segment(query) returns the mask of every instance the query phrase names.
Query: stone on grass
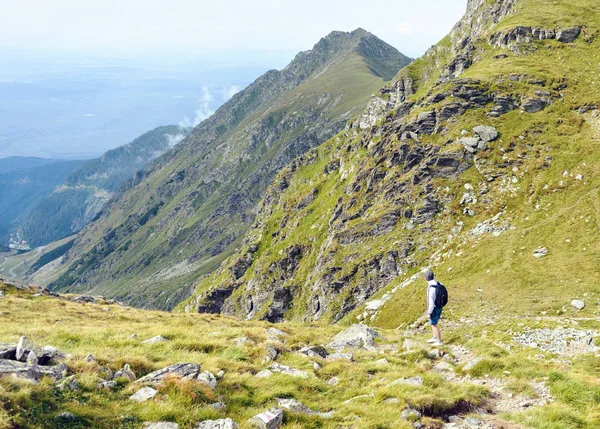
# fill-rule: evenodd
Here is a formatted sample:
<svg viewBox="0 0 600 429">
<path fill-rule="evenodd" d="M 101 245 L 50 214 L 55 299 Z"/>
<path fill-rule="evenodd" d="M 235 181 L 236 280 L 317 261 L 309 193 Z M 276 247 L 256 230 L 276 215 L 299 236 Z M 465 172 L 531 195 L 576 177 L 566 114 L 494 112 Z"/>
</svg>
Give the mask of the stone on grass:
<svg viewBox="0 0 600 429">
<path fill-rule="evenodd" d="M 346 360 L 351 362 L 353 359 L 353 354 L 349 353 L 333 353 L 329 355 L 328 355 L 326 359 L 326 360 L 330 361 L 339 360 Z"/>
<path fill-rule="evenodd" d="M 331 378 L 326 382 L 330 385 L 336 386 L 335 385 L 339 384 L 339 378 L 335 376 Z"/>
<path fill-rule="evenodd" d="M 211 420 L 207 420 L 199 423 L 198 422 L 194 429 L 237 429 L 238 427 L 236 422 L 230 418 L 225 419 Z"/>
<path fill-rule="evenodd" d="M 435 370 L 445 372 L 450 372 L 454 371 L 454 369 L 452 365 L 447 362 L 443 361 L 441 361 L 433 367 Z"/>
<path fill-rule="evenodd" d="M 556 39 L 560 42 L 567 43 L 571 43 L 575 41 L 579 37 L 581 33 L 581 27 L 573 27 L 569 28 L 559 29 L 556 34 Z"/>
<path fill-rule="evenodd" d="M 499 134 L 495 127 L 489 126 L 480 125 L 473 128 L 474 133 L 477 134 L 482 141 L 487 143 L 493 141 L 497 139 Z"/>
<path fill-rule="evenodd" d="M 582 310 L 585 306 L 585 305 L 584 301 L 575 299 L 571 301 L 571 306 L 575 307 L 578 310 Z"/>
<path fill-rule="evenodd" d="M 129 365 L 130 364 L 125 364 L 123 368 L 115 373 L 113 377 L 113 379 L 124 378 L 128 379 L 130 381 L 135 381 L 136 377 L 134 373 L 131 369 Z"/>
<path fill-rule="evenodd" d="M 268 345 L 266 348 L 266 351 L 267 355 L 265 359 L 267 361 L 275 361 L 279 355 L 279 351 L 272 345 Z"/>
<path fill-rule="evenodd" d="M 226 406 L 225 403 L 221 402 L 217 402 L 215 403 L 209 404 L 209 407 L 215 410 L 221 411 L 225 411 L 226 410 Z"/>
<path fill-rule="evenodd" d="M 476 428 L 480 427 L 482 423 L 479 419 L 472 417 L 468 417 L 465 419 L 465 423 L 471 428 Z"/>
<path fill-rule="evenodd" d="M 322 346 L 308 346 L 299 350 L 299 352 L 313 358 L 325 358 L 329 355 L 328 354 L 327 350 Z"/>
<path fill-rule="evenodd" d="M 104 380 L 97 383 L 96 388 L 98 390 L 104 390 L 111 391 L 115 389 L 117 385 L 117 383 L 113 381 L 106 381 Z"/>
<path fill-rule="evenodd" d="M 197 380 L 201 383 L 207 386 L 212 390 L 215 390 L 217 385 L 217 380 L 215 376 L 212 372 L 208 371 L 203 371 L 205 372 L 202 372 L 198 375 Z"/>
<path fill-rule="evenodd" d="M 404 378 L 398 379 L 389 384 L 388 387 L 392 387 L 398 385 L 403 385 L 422 386 L 423 384 L 423 378 L 421 377 L 412 377 L 408 378 Z"/>
<path fill-rule="evenodd" d="M 139 379 L 138 382 L 143 383 L 157 384 L 169 377 L 178 377 L 191 380 L 195 379 L 198 377 L 200 370 L 200 365 L 192 363 L 179 363 L 181 364 L 176 364 L 151 373 Z"/>
<path fill-rule="evenodd" d="M 278 363 L 273 363 L 269 368 L 270 371 L 284 374 L 289 375 L 294 377 L 305 378 L 309 378 L 309 373 L 305 371 L 292 368 L 288 366 L 282 365 Z"/>
<path fill-rule="evenodd" d="M 36 351 L 37 347 L 32 341 L 25 336 L 21 336 L 17 344 L 16 351 L 16 360 L 23 362 L 27 361 L 28 356 L 31 351 Z"/>
<path fill-rule="evenodd" d="M 85 362 L 97 362 L 97 360 L 92 354 L 88 354 L 84 359 Z"/>
<path fill-rule="evenodd" d="M 252 426 L 261 429 L 276 429 L 280 427 L 283 423 L 283 411 L 278 408 L 270 408 L 264 412 L 257 415 L 248 420 L 248 423 Z"/>
<path fill-rule="evenodd" d="M 10 360 L 0 359 L 0 377 L 7 376 L 15 376 L 15 377 L 36 382 L 45 377 L 49 377 L 57 381 L 62 379 L 67 370 L 66 365 L 51 366 L 29 365 L 27 363 L 14 360 Z"/>
<path fill-rule="evenodd" d="M 383 358 L 373 362 L 371 362 L 375 365 L 389 365 L 389 361 L 385 358 Z"/>
<path fill-rule="evenodd" d="M 260 378 L 267 378 L 273 375 L 273 372 L 268 369 L 265 369 L 256 374 L 255 377 Z"/>
<path fill-rule="evenodd" d="M 144 344 L 149 344 L 156 343 L 167 342 L 168 340 L 164 337 L 160 335 L 159 335 L 143 341 L 141 342 Z"/>
<path fill-rule="evenodd" d="M 524 112 L 531 113 L 536 113 L 542 110 L 546 107 L 547 103 L 545 100 L 537 98 L 529 98 L 522 104 L 521 108 Z"/>
<path fill-rule="evenodd" d="M 147 401 L 155 397 L 158 392 L 157 390 L 150 387 L 142 387 L 142 388 L 138 390 L 135 394 L 131 395 L 129 399 L 131 400 L 139 403 Z"/>
<path fill-rule="evenodd" d="M 179 427 L 177 423 L 171 422 L 148 422 L 143 425 L 142 429 L 178 429 Z"/>
<path fill-rule="evenodd" d="M 548 253 L 548 252 L 547 248 L 543 247 L 541 248 L 535 249 L 533 253 L 534 257 L 539 258 L 546 256 Z"/>
<path fill-rule="evenodd" d="M 402 411 L 401 415 L 402 419 L 410 421 L 415 421 L 421 418 L 421 413 L 417 410 L 408 407 Z"/>
<path fill-rule="evenodd" d="M 343 349 L 347 347 L 365 348 L 374 346 L 376 338 L 380 338 L 380 334 L 375 330 L 365 325 L 355 324 L 349 328 L 337 334 L 327 346 L 329 348 L 336 350 Z"/>
<path fill-rule="evenodd" d="M 311 410 L 307 406 L 300 402 L 295 399 L 280 398 L 276 398 L 279 407 L 283 408 L 296 413 L 305 414 L 315 414 L 315 411 Z"/>
</svg>

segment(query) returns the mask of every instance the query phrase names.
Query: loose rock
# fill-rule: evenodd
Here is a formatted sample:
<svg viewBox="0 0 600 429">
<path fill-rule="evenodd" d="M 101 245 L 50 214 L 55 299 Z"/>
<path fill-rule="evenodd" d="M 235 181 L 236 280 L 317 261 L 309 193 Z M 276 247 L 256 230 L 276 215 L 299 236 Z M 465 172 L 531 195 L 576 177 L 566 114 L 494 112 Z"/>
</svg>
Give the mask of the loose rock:
<svg viewBox="0 0 600 429">
<path fill-rule="evenodd" d="M 233 420 L 229 418 L 224 419 L 214 420 L 208 420 L 198 423 L 195 427 L 195 429 L 237 429 L 238 427 L 237 423 Z"/>
<path fill-rule="evenodd" d="M 365 325 L 354 324 L 349 328 L 337 334 L 328 345 L 327 347 L 333 349 L 343 349 L 347 347 L 353 347 L 362 348 L 374 346 L 375 339 L 380 337 L 379 333 L 373 329 Z"/>
<path fill-rule="evenodd" d="M 169 340 L 164 337 L 160 335 L 159 335 L 143 341 L 141 342 L 144 344 L 150 344 L 163 342 L 167 342 Z"/>
<path fill-rule="evenodd" d="M 143 383 L 158 384 L 166 378 L 172 376 L 178 376 L 184 379 L 188 379 L 192 380 L 198 377 L 200 370 L 200 365 L 191 363 L 182 363 L 180 364 L 176 364 L 151 373 L 139 379 L 138 382 Z"/>
<path fill-rule="evenodd" d="M 158 391 L 150 387 L 142 387 L 142 388 L 138 390 L 135 394 L 131 395 L 129 399 L 131 400 L 139 403 L 147 401 L 155 397 L 158 392 Z"/>
<path fill-rule="evenodd" d="M 197 380 L 201 383 L 207 386 L 212 390 L 215 390 L 217 385 L 217 380 L 215 376 L 212 372 L 208 371 L 203 371 L 205 372 L 202 372 L 198 375 Z"/>
<path fill-rule="evenodd" d="M 250 425 L 262 429 L 276 429 L 280 427 L 283 423 L 283 410 L 276 408 L 271 408 L 266 411 L 255 416 L 248 421 Z"/>
</svg>

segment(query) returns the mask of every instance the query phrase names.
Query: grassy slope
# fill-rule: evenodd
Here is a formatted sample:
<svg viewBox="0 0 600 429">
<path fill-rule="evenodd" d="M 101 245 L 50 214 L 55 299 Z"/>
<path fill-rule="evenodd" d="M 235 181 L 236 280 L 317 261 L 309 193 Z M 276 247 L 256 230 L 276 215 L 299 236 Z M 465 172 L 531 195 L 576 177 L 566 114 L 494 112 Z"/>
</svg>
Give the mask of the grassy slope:
<svg viewBox="0 0 600 429">
<path fill-rule="evenodd" d="M 320 361 L 322 368 L 314 371 L 309 358 L 290 352 L 304 344 L 323 344 L 342 328 L 334 326 L 280 324 L 276 326 L 289 334 L 283 343 L 274 343 L 284 354 L 278 359 L 280 363 L 308 371 L 308 380 L 278 375 L 265 379 L 254 378 L 254 374 L 270 365 L 261 363 L 265 355 L 265 328 L 272 325 L 256 321 L 242 321 L 221 316 L 144 311 L 116 305 L 78 304 L 69 301 L 33 296 L 33 291 L 19 291 L 0 284 L 7 297 L 0 298 L 0 342 L 15 343 L 22 334 L 42 345 L 52 345 L 71 355 L 67 360 L 70 374 L 74 374 L 80 385 L 79 392 L 58 391 L 49 380 L 36 385 L 0 378 L 0 428 L 22 427 L 27 428 L 139 428 L 144 421 L 175 421 L 187 429 L 200 420 L 231 417 L 245 428 L 245 420 L 275 404 L 278 397 L 295 398 L 317 411 L 336 411 L 330 419 L 286 413 L 284 428 L 410 428 L 399 416 L 407 403 L 427 414 L 423 422 L 436 428 L 442 422 L 435 417 L 449 413 L 469 413 L 469 407 L 483 405 L 489 396 L 488 388 L 465 382 L 448 382 L 431 368 L 436 362 L 419 346 L 412 352 L 401 352 L 405 333 L 395 330 L 381 330 L 385 338 L 380 343 L 398 347 L 401 351 L 384 353 L 355 352 L 354 363 L 342 361 Z M 447 343 L 465 346 L 483 359 L 471 373 L 473 377 L 489 376 L 503 380 L 515 394 L 531 391 L 530 382 L 546 380 L 558 402 L 543 408 L 533 408 L 524 414 L 502 415 L 504 419 L 518 421 L 531 428 L 591 428 L 600 423 L 600 386 L 594 376 L 599 369 L 592 355 L 573 358 L 572 365 L 534 358 L 540 351 L 515 347 L 509 352 L 495 345 L 499 340 L 509 343 L 508 329 L 554 325 L 556 321 L 545 323 L 522 319 L 506 320 L 496 324 L 460 326 L 445 330 Z M 128 362 L 138 377 L 167 365 L 182 362 L 200 363 L 204 371 L 227 371 L 214 393 L 195 383 L 173 380 L 160 386 L 158 398 L 138 405 L 126 399 L 138 389 L 121 380 L 115 392 L 96 391 L 99 364 L 117 370 Z M 424 377 L 424 386 L 388 386 L 394 379 L 415 376 Z M 73 422 L 61 424 L 56 415 L 66 411 L 77 416 Z M 168 338 L 168 343 L 142 344 L 142 340 L 156 335 Z M 236 346 L 231 339 L 246 336 L 256 344 Z M 222 399 L 227 405 L 227 411 L 215 411 L 208 405 Z M 598 322 L 580 320 L 581 327 L 599 329 Z M 91 352 L 100 364 L 87 363 L 82 359 Z M 343 403 L 357 395 L 374 395 L 370 398 Z M 390 365 L 376 365 L 374 361 L 386 356 Z M 326 382 L 335 375 L 341 381 L 335 387 Z M 424 333 L 410 338 L 422 341 L 427 338 Z M 385 403 L 388 398 L 397 398 L 400 403 Z"/>
<path fill-rule="evenodd" d="M 379 238 L 366 238 L 356 246 L 334 247 L 336 264 L 349 271 L 348 258 L 366 260 L 382 251 L 395 249 L 409 238 L 419 243 L 407 272 L 392 282 L 379 296 L 397 286 L 423 266 L 433 264 L 441 279 L 451 287 L 452 305 L 450 309 L 457 317 L 475 313 L 492 314 L 497 311 L 516 314 L 538 315 L 542 312 L 571 312 L 570 301 L 575 298 L 586 298 L 585 315 L 599 314 L 600 281 L 598 235 L 598 170 L 600 166 L 598 121 L 587 121 L 573 109 L 600 99 L 600 87 L 597 83 L 598 38 L 589 44 L 582 36 L 573 46 L 553 41 L 538 42 L 536 51 L 517 56 L 509 52 L 480 42 L 476 63 L 459 78 L 475 78 L 492 90 L 520 96 L 532 96 L 536 90 L 550 90 L 565 78 L 568 85 L 560 99 L 540 113 L 531 114 L 514 111 L 495 119 L 486 117 L 484 109 L 470 110 L 446 126 L 447 134 L 421 137 L 424 143 L 443 146 L 447 139 L 460 137 L 462 131 L 483 123 L 496 126 L 502 137 L 490 145 L 491 150 L 478 156 L 505 174 L 509 182 L 514 174 L 517 181 L 514 194 L 506 192 L 507 186 L 499 181 L 489 184 L 492 203 L 480 202 L 471 206 L 477 214 L 473 217 L 464 216 L 458 203 L 464 191 L 463 184 L 471 182 L 477 189 L 485 180 L 473 167 L 455 180 L 435 179 L 433 185 L 452 201 L 434 221 L 433 228 L 423 228 L 410 232 L 402 220 L 391 233 Z M 291 184 L 271 213 L 262 220 L 261 229 L 252 233 L 260 243 L 254 264 L 243 279 L 247 281 L 268 271 L 268 266 L 281 258 L 281 252 L 293 244 L 301 243 L 312 248 L 290 283 L 299 290 L 300 298 L 286 316 L 302 319 L 319 248 L 328 237 L 327 225 L 338 199 L 356 176 L 355 170 L 374 165 L 375 160 L 362 149 L 346 154 L 340 149 L 357 144 L 340 135 L 315 151 L 316 163 L 299 169 L 292 177 Z M 551 3 L 534 0 L 522 1 L 516 13 L 501 23 L 498 30 L 521 24 L 534 24 L 553 28 L 558 24 L 563 27 L 577 23 L 585 28 L 585 34 L 596 34 L 600 28 L 598 7 L 588 1 Z M 423 308 L 414 305 L 415 299 L 421 300 L 422 284 L 418 283 L 398 291 L 373 322 L 387 328 L 409 323 L 418 317 Z M 412 76 L 417 82 L 417 92 L 410 98 L 416 102 L 427 94 L 448 56 L 446 38 L 436 48 L 437 54 L 420 59 L 401 71 L 400 76 Z M 488 235 L 480 239 L 472 239 L 467 232 L 480 222 L 497 214 L 504 206 L 506 213 L 501 217 L 517 229 L 504 232 L 498 239 Z M 347 224 L 346 228 L 369 229 L 389 207 L 379 194 L 358 195 L 357 210 L 366 200 L 374 205 L 365 215 Z M 217 275 L 201 282 L 198 290 L 232 282 L 226 265 Z M 343 180 L 339 172 L 327 176 L 320 173 L 328 162 L 340 157 L 349 173 Z M 511 74 L 523 74 L 548 81 L 547 89 L 505 79 Z M 294 205 L 315 188 L 320 189 L 316 201 L 298 214 L 293 211 Z M 408 177 L 391 168 L 386 180 L 399 182 Z M 532 250 L 544 246 L 549 249 L 549 256 L 539 259 L 533 257 Z M 446 238 L 459 221 L 464 223 L 461 234 L 451 239 Z M 515 172 L 501 170 L 499 166 L 508 160 L 519 166 Z M 439 262 L 431 255 L 441 247 L 450 254 Z M 420 189 L 412 189 L 410 194 L 418 205 Z M 542 168 L 545 156 L 552 156 L 551 167 Z M 441 152 L 458 150 L 457 145 L 446 145 Z M 497 60 L 492 56 L 508 52 L 509 58 Z M 364 310 L 360 307 L 347 318 L 352 320 Z M 478 288 L 483 288 L 481 299 L 472 299 Z M 413 110 L 411 118 L 433 106 Z M 246 292 L 241 287 L 233 294 L 240 297 Z M 583 181 L 575 180 L 577 173 L 585 176 Z M 334 306 L 328 313 L 329 318 L 338 309 Z M 275 230 L 281 238 L 271 238 Z M 448 85 L 434 90 L 441 93 Z M 380 137 L 370 137 L 375 144 Z M 281 219 L 287 220 L 280 229 Z"/>
<path fill-rule="evenodd" d="M 182 287 L 192 283 L 199 277 L 213 271 L 233 250 L 247 227 L 237 217 L 227 227 L 226 235 L 238 237 L 226 250 L 213 257 L 205 256 L 193 264 L 186 266 L 186 274 L 159 280 L 152 276 L 159 272 L 165 272 L 178 263 L 184 262 L 199 252 L 205 252 L 223 238 L 223 233 L 212 239 L 178 245 L 175 250 L 169 249 L 173 242 L 173 232 L 169 226 L 163 228 L 164 215 L 182 203 L 196 187 L 198 183 L 192 183 L 189 188 L 182 189 L 161 208 L 159 214 L 136 232 L 126 237 L 131 242 L 130 251 L 112 261 L 109 268 L 111 272 L 122 272 L 118 278 L 104 281 L 96 279 L 92 283 L 72 288 L 76 291 L 88 291 L 127 300 L 135 299 L 138 306 L 147 301 L 147 297 L 167 296 L 172 298 L 159 299 L 152 305 L 175 306 L 174 297 L 182 299 L 187 292 Z M 222 141 L 244 141 L 247 127 L 256 121 L 268 117 L 278 118 L 302 111 L 317 104 L 325 92 L 331 95 L 319 121 L 337 122 L 346 120 L 362 111 L 369 96 L 384 84 L 383 79 L 373 75 L 363 58 L 354 52 L 329 65 L 322 73 L 309 79 L 291 91 L 273 105 L 267 106 L 249 116 L 238 126 L 222 137 Z M 191 153 L 169 163 L 152 175 L 140 186 L 123 195 L 118 204 L 113 204 L 109 213 L 97 225 L 93 225 L 85 231 L 85 239 L 78 244 L 80 252 L 89 252 L 106 234 L 107 229 L 118 227 L 131 213 L 141 211 L 148 202 L 146 195 L 160 195 L 159 189 L 174 174 L 188 167 L 189 162 L 195 155 Z M 187 231 L 206 221 L 228 192 L 228 188 L 220 188 L 218 192 L 210 193 L 192 215 L 187 217 L 177 240 L 183 239 Z M 247 163 L 238 170 L 235 182 L 255 173 L 268 160 L 281 150 L 279 144 L 297 137 L 300 130 L 284 131 L 270 147 L 265 149 L 260 161 Z M 219 148 L 216 162 L 210 161 L 213 167 L 226 166 L 233 161 L 240 162 L 238 155 L 227 152 L 226 156 L 219 153 L 224 149 Z M 202 155 L 205 161 L 213 156 L 214 148 Z M 129 269 L 140 261 L 152 261 L 148 264 Z M 247 149 L 242 145 L 235 149 L 242 152 Z M 68 267 L 62 266 L 63 273 Z"/>
</svg>

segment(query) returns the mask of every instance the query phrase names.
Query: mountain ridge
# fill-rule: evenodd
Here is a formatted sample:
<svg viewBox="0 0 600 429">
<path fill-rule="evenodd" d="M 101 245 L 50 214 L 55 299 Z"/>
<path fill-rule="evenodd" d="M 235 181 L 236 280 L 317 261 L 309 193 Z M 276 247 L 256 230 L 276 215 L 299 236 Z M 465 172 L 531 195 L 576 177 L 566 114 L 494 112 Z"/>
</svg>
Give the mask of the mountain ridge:
<svg viewBox="0 0 600 429">
<path fill-rule="evenodd" d="M 395 63 L 398 68 L 411 60 L 369 33 L 359 31 L 352 33 L 334 33 L 320 40 L 313 50 L 298 54 L 287 67 L 280 71 L 270 70 L 236 95 L 190 133 L 189 137 L 162 157 L 128 183 L 99 219 L 81 233 L 60 269 L 64 273 L 51 287 L 62 290 L 101 292 L 140 306 L 170 308 L 187 295 L 195 279 L 215 268 L 228 254 L 252 221 L 256 204 L 274 174 L 294 158 L 337 133 L 351 116 L 360 112 L 370 96 L 385 81 L 371 71 L 363 56 L 369 49 L 363 48 L 363 54 L 356 52 L 360 40 L 368 39 L 372 46 L 379 46 L 393 55 L 385 61 L 385 70 Z"/>
<path fill-rule="evenodd" d="M 556 220 L 566 216 L 557 206 L 560 199 L 583 202 L 581 215 L 594 217 L 593 185 L 598 160 L 592 149 L 597 137 L 597 91 L 588 59 L 597 56 L 598 13 L 588 1 L 547 3 L 531 0 L 490 2 L 475 0 L 469 2 L 466 15 L 447 37 L 406 68 L 371 100 L 363 115 L 350 122 L 343 133 L 292 162 L 275 179 L 262 202 L 254 228 L 248 232 L 239 250 L 216 271 L 199 283 L 194 297 L 181 305 L 179 310 L 218 313 L 278 322 L 285 320 L 365 321 L 387 327 L 413 323 L 418 317 L 418 271 L 427 266 L 439 269 L 455 288 L 450 293 L 456 299 L 455 316 L 481 310 L 492 317 L 493 312 L 565 312 L 571 299 L 598 292 L 590 282 L 598 277 L 592 262 L 598 250 L 573 225 L 573 219 L 547 230 L 530 222 L 543 220 L 542 201 Z M 564 250 L 564 237 L 586 249 L 584 255 L 544 257 L 545 245 Z M 579 267 L 589 280 L 583 287 L 563 288 L 569 277 L 579 278 L 573 267 Z M 537 232 L 537 244 L 522 241 L 528 230 Z M 583 311 L 598 313 L 595 306 Z M 507 248 L 519 258 L 508 257 Z"/>
</svg>

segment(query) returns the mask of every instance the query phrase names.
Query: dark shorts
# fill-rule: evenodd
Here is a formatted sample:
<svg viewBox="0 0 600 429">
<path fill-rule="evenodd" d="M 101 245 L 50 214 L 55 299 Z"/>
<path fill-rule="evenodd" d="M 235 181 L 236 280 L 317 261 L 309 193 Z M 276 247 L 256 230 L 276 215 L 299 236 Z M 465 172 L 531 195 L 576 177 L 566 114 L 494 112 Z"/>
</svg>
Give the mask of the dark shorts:
<svg viewBox="0 0 600 429">
<path fill-rule="evenodd" d="M 433 309 L 433 310 L 430 317 L 430 325 L 434 326 L 438 324 L 440 318 L 442 313 L 442 308 L 437 308 L 437 307 Z"/>
</svg>

